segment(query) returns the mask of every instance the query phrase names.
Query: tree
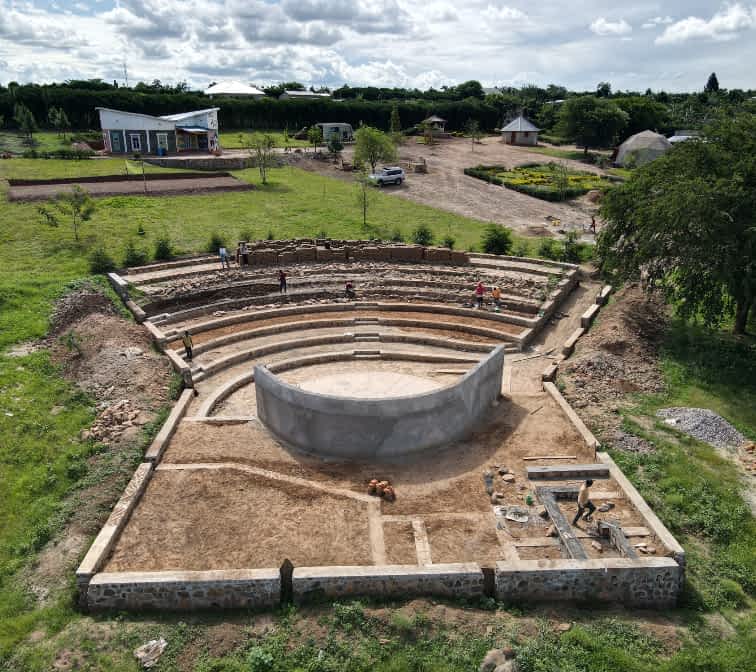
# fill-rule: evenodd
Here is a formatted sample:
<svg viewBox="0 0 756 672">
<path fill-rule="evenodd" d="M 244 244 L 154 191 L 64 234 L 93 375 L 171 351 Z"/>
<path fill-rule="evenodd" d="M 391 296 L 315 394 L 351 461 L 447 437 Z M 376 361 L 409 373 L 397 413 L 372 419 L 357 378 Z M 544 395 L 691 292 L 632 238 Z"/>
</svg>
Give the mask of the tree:
<svg viewBox="0 0 756 672">
<path fill-rule="evenodd" d="M 611 95 L 611 84 L 608 82 L 601 82 L 597 85 L 596 94 L 597 96 L 603 98 L 609 98 Z"/>
<path fill-rule="evenodd" d="M 62 134 L 65 139 L 65 131 L 70 127 L 70 123 L 65 111 L 61 108 L 51 107 L 48 112 L 48 120 L 50 124 L 57 132 L 58 136 Z"/>
<path fill-rule="evenodd" d="M 96 208 L 95 203 L 86 191 L 77 185 L 73 185 L 71 191 L 59 193 L 53 202 L 53 209 L 43 206 L 38 206 L 38 212 L 46 224 L 57 228 L 60 224 L 60 216 L 70 217 L 75 240 L 79 243 L 79 230 L 82 223 L 90 220 Z"/>
<path fill-rule="evenodd" d="M 390 162 L 395 161 L 397 155 L 395 145 L 387 135 L 378 129 L 368 126 L 362 126 L 355 133 L 355 144 L 354 159 L 356 163 L 365 163 L 369 164 L 374 174 L 377 162 Z"/>
<path fill-rule="evenodd" d="M 503 226 L 491 223 L 485 229 L 481 240 L 483 251 L 488 254 L 503 255 L 509 254 L 512 248 L 512 235 L 510 230 Z"/>
<path fill-rule="evenodd" d="M 717 93 L 719 90 L 719 84 L 718 79 L 715 72 L 712 72 L 709 77 L 705 86 L 704 91 L 708 93 Z"/>
<path fill-rule="evenodd" d="M 391 109 L 389 131 L 392 135 L 401 133 L 401 122 L 399 114 L 398 104 L 394 103 Z"/>
<path fill-rule="evenodd" d="M 367 218 L 368 210 L 373 200 L 374 195 L 372 183 L 366 170 L 363 170 L 356 173 L 355 179 L 356 181 L 356 199 L 361 211 L 363 220 L 363 230 L 368 230 Z"/>
<path fill-rule="evenodd" d="M 267 174 L 268 170 L 274 162 L 275 154 L 274 150 L 275 146 L 275 138 L 269 134 L 254 134 L 251 146 L 255 161 L 259 170 L 262 184 L 267 184 Z"/>
<path fill-rule="evenodd" d="M 645 278 L 648 287 L 660 287 L 684 317 L 701 317 L 707 325 L 715 325 L 734 314 L 734 333 L 744 333 L 756 296 L 756 228 L 753 214 L 756 210 L 756 116 L 741 114 L 733 118 L 722 117 L 704 130 L 705 142 L 691 141 L 679 145 L 663 156 L 635 171 L 630 179 L 607 194 L 600 210 L 607 223 L 598 238 L 597 254 L 603 269 L 623 280 Z"/>
<path fill-rule="evenodd" d="M 17 103 L 14 108 L 14 119 L 19 128 L 27 137 L 27 141 L 31 144 L 33 141 L 33 133 L 37 131 L 38 127 L 35 119 L 31 111 L 22 103 Z"/>
<path fill-rule="evenodd" d="M 482 86 L 478 80 L 470 80 L 453 87 L 453 93 L 454 97 L 460 100 L 468 98 L 472 98 L 483 99 L 485 94 Z"/>
<path fill-rule="evenodd" d="M 474 147 L 475 143 L 479 141 L 483 135 L 478 121 L 474 119 L 469 119 L 465 125 L 465 131 L 467 135 L 471 138 L 471 151 L 474 151 Z"/>
<path fill-rule="evenodd" d="M 313 146 L 316 152 L 318 147 L 323 141 L 323 137 L 322 132 L 320 127 L 316 125 L 312 125 L 308 130 L 307 134 L 308 140 Z"/>
<path fill-rule="evenodd" d="M 563 104 L 560 114 L 560 122 L 562 134 L 574 140 L 577 145 L 583 146 L 586 156 L 589 148 L 607 147 L 615 143 L 619 134 L 625 127 L 628 121 L 628 115 L 612 101 L 591 96 L 584 96 L 569 99 Z"/>
<path fill-rule="evenodd" d="M 669 122 L 669 110 L 667 106 L 648 97 L 633 96 L 631 97 L 614 98 L 613 102 L 628 114 L 628 122 L 623 132 L 626 137 L 645 130 L 657 130 L 666 126 Z"/>
<path fill-rule="evenodd" d="M 334 155 L 335 160 L 338 160 L 338 158 L 343 149 L 344 145 L 338 135 L 334 133 L 329 138 L 327 145 L 329 152 Z"/>
</svg>

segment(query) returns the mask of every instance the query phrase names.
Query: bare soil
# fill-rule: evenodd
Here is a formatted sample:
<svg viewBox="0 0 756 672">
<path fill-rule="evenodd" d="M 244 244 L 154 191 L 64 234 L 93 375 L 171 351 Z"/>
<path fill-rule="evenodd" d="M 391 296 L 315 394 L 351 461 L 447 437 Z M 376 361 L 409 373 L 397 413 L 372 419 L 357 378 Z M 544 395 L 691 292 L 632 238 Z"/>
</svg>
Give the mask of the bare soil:
<svg viewBox="0 0 756 672">
<path fill-rule="evenodd" d="M 155 418 L 157 410 L 168 402 L 170 371 L 165 359 L 152 350 L 145 330 L 117 314 L 109 298 L 93 286 L 86 286 L 63 297 L 54 307 L 49 335 L 39 346 L 49 348 L 53 361 L 61 365 L 65 376 L 94 398 L 97 410 L 104 412 L 120 400 L 129 400 L 131 408 L 139 412 L 135 419 L 108 428 L 102 442 L 108 447 L 89 458 L 89 485 L 75 492 L 63 503 L 63 510 L 70 515 L 65 526 L 42 550 L 34 563 L 25 573 L 24 582 L 41 603 L 69 586 L 71 574 L 93 536 L 99 529 L 133 473 L 134 463 L 134 446 L 140 442 L 142 426 Z"/>
<path fill-rule="evenodd" d="M 581 232 L 591 223 L 591 214 L 596 214 L 597 207 L 585 196 L 563 203 L 547 202 L 464 174 L 464 169 L 478 165 L 502 165 L 510 168 L 526 163 L 562 163 L 573 169 L 602 174 L 601 169 L 580 162 L 552 157 L 501 142 L 498 138 L 486 138 L 471 151 L 470 140 L 453 138 L 440 141 L 431 147 L 415 143 L 411 137 L 400 149 L 400 161 L 417 161 L 425 157 L 428 169 L 428 174 L 410 173 L 403 185 L 387 187 L 383 192 L 470 217 L 505 225 L 522 234 L 549 236 L 566 229 L 576 229 Z M 298 167 L 353 182 L 353 174 L 339 170 L 330 162 L 306 160 L 299 163 Z M 345 149 L 344 159 L 352 162 L 352 147 Z M 560 224 L 556 227 L 547 218 L 560 219 Z"/>
<path fill-rule="evenodd" d="M 27 201 L 46 200 L 71 190 L 74 186 L 78 186 L 88 192 L 91 197 L 126 195 L 166 196 L 185 195 L 224 191 L 246 191 L 254 189 L 252 185 L 233 177 L 208 175 L 192 179 L 162 180 L 144 183 L 137 181 L 107 182 L 89 182 L 78 184 L 69 183 L 13 186 L 8 189 L 8 201 Z"/>
</svg>

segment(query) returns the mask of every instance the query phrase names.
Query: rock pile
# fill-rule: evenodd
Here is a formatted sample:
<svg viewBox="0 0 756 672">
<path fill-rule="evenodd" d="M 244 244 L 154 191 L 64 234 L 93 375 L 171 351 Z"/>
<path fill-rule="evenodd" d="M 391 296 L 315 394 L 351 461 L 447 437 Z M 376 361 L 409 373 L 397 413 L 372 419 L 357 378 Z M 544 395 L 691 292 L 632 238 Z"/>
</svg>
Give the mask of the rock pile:
<svg viewBox="0 0 756 672">
<path fill-rule="evenodd" d="M 709 409 L 681 407 L 674 407 L 658 410 L 657 416 L 665 419 L 668 424 L 693 437 L 718 448 L 736 448 L 747 442 L 746 438 L 732 425 L 726 420 Z"/>
<path fill-rule="evenodd" d="M 83 430 L 81 434 L 82 441 L 92 439 L 107 445 L 118 438 L 129 427 L 139 424 L 138 419 L 141 410 L 135 408 L 129 399 L 123 399 L 102 410 L 89 430 Z"/>
</svg>

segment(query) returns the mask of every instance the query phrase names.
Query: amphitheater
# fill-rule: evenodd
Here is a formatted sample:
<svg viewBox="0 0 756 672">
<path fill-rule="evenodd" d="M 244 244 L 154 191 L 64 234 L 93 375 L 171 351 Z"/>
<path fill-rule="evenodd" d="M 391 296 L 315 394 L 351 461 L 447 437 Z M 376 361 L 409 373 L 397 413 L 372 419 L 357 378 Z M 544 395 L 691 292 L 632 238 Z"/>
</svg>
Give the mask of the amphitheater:
<svg viewBox="0 0 756 672">
<path fill-rule="evenodd" d="M 539 260 L 453 252 L 446 249 L 352 241 L 297 240 L 256 243 L 248 267 L 221 269 L 216 257 L 196 257 L 110 273 L 112 285 L 182 378 L 185 388 L 77 572 L 81 604 L 92 609 L 171 609 L 269 607 L 283 602 L 367 596 L 495 597 L 504 601 L 604 601 L 659 608 L 675 604 L 684 576 L 684 552 L 563 398 L 554 382 L 559 364 L 568 356 L 611 293 L 574 266 Z M 599 508 L 592 521 L 571 526 L 578 486 L 587 477 L 595 479 L 591 498 Z M 473 287 L 479 281 L 502 289 L 501 305 L 472 309 Z M 371 480 L 390 482 L 396 497 L 376 496 Z M 193 335 L 193 360 L 187 362 L 181 339 L 185 329 Z M 279 293 L 277 269 L 288 271 L 288 293 Z M 355 284 L 356 299 L 343 296 L 347 279 Z"/>
</svg>

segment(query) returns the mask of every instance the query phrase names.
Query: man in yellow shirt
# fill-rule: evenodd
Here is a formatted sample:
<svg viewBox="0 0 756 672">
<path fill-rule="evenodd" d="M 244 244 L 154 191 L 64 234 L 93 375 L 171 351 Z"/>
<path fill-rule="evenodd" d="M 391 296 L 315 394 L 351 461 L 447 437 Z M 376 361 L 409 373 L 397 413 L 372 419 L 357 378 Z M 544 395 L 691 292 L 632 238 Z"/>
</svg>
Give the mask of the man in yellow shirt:
<svg viewBox="0 0 756 672">
<path fill-rule="evenodd" d="M 190 333 L 187 329 L 183 334 L 182 340 L 185 350 L 186 357 L 187 361 L 192 362 L 192 354 L 193 342 Z"/>
<path fill-rule="evenodd" d="M 498 286 L 494 286 L 491 292 L 493 302 L 496 308 L 500 308 L 501 291 Z"/>
<path fill-rule="evenodd" d="M 589 520 L 596 508 L 590 499 L 590 488 L 593 484 L 593 479 L 588 479 L 580 488 L 577 501 L 578 509 L 572 524 L 576 525 L 578 521 L 587 509 L 587 513 L 585 513 L 584 519 Z"/>
</svg>

